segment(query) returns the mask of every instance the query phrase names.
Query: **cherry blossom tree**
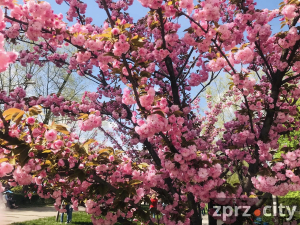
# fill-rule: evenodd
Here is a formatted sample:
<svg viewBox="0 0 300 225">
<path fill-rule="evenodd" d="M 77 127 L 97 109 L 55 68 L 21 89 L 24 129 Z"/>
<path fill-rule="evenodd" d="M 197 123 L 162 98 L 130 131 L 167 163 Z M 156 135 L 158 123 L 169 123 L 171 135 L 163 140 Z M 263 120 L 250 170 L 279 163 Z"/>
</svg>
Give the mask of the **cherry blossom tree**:
<svg viewBox="0 0 300 225">
<path fill-rule="evenodd" d="M 118 221 L 127 224 L 142 222 L 148 224 L 201 224 L 200 208 L 209 203 L 210 209 L 210 224 L 216 224 L 216 219 L 222 218 L 226 224 L 242 224 L 251 218 L 242 217 L 242 210 L 236 217 L 217 217 L 213 212 L 212 205 L 251 205 L 250 214 L 262 206 L 271 195 L 281 196 L 300 189 L 299 166 L 300 149 L 280 148 L 281 155 L 276 154 L 279 148 L 278 139 L 282 136 L 298 130 L 300 124 L 297 103 L 300 94 L 299 83 L 300 71 L 299 34 L 300 2 L 293 0 L 285 0 L 276 10 L 258 9 L 254 0 L 204 0 L 196 3 L 190 0 L 155 1 L 140 0 L 140 6 L 150 10 L 146 15 L 135 22 L 127 11 L 134 1 L 95 0 L 100 9 L 108 17 L 103 24 L 85 15 L 89 2 L 76 0 L 56 0 L 56 4 L 67 4 L 69 9 L 66 15 L 53 13 L 50 3 L 30 0 L 19 6 L 12 0 L 0 0 L 0 5 L 4 7 L 0 12 L 0 72 L 4 71 L 17 60 L 25 64 L 33 61 L 38 65 L 46 60 L 58 67 L 68 66 L 68 74 L 76 71 L 78 75 L 94 81 L 98 86 L 96 91 L 86 90 L 80 102 L 68 101 L 62 95 L 27 96 L 25 90 L 19 87 L 8 93 L 3 90 L 0 94 L 0 149 L 1 153 L 0 176 L 3 185 L 28 185 L 28 197 L 34 190 L 43 198 L 55 198 L 57 211 L 63 199 L 71 201 L 75 210 L 85 199 L 86 212 L 92 215 L 93 224 L 113 224 Z M 51 111 L 54 116 L 66 116 L 76 122 L 82 133 L 99 128 L 111 142 L 105 146 L 92 139 L 80 140 L 76 132 L 60 124 L 47 124 L 37 119 L 43 108 Z M 233 79 L 228 85 L 228 90 L 216 104 L 207 104 L 208 109 L 204 117 L 197 113 L 199 95 L 225 72 Z M 148 202 L 151 193 L 156 193 L 161 200 L 156 210 L 163 214 L 159 221 L 150 217 L 150 212 L 142 209 L 141 202 Z M 34 50 L 18 53 L 14 51 L 6 52 L 3 47 L 5 40 L 16 44 L 24 42 L 32 44 Z M 233 119 L 220 126 L 216 126 L 218 115 L 238 103 Z M 272 33 L 270 22 L 281 20 L 282 32 Z M 71 44 L 77 51 L 70 57 L 59 50 Z M 189 26 L 183 27 L 177 22 L 183 18 L 188 20 Z M 110 130 L 104 128 L 103 121 L 115 124 Z"/>
</svg>

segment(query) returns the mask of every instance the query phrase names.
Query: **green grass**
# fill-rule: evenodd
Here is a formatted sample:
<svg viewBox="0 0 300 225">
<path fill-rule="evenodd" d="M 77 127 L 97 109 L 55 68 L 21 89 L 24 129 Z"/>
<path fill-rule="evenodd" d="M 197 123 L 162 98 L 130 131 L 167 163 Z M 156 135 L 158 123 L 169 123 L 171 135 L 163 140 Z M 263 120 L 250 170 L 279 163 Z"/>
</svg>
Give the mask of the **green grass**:
<svg viewBox="0 0 300 225">
<path fill-rule="evenodd" d="M 64 216 L 64 221 L 63 223 L 57 222 L 55 222 L 56 217 L 55 216 L 47 217 L 39 219 L 23 222 L 18 222 L 10 224 L 13 225 L 60 225 L 65 224 L 66 220 L 66 212 Z M 71 225 L 92 225 L 91 219 L 91 215 L 90 215 L 85 212 L 73 212 L 72 217 L 72 221 Z M 122 224 L 118 222 L 114 225 L 122 225 Z M 159 215 L 159 219 L 161 216 L 162 215 Z M 60 222 L 60 218 L 59 216 L 59 220 Z M 139 224 L 141 223 L 136 223 Z"/>
<path fill-rule="evenodd" d="M 23 222 L 13 223 L 10 225 L 60 225 L 65 223 L 66 221 L 66 213 L 64 216 L 64 223 L 56 222 L 55 221 L 55 216 L 43 218 L 35 220 Z M 72 216 L 72 223 L 70 224 L 77 225 L 92 225 L 91 219 L 91 215 L 88 214 L 84 212 L 74 212 Z M 60 222 L 60 217 L 59 220 Z"/>
</svg>

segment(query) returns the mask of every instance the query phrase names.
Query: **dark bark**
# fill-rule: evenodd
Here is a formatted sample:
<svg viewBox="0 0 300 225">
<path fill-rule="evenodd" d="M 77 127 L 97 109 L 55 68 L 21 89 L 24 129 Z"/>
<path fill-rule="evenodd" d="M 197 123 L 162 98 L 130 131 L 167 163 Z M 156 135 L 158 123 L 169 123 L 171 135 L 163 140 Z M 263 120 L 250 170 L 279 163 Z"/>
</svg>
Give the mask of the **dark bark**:
<svg viewBox="0 0 300 225">
<path fill-rule="evenodd" d="M 150 154 L 156 165 L 157 166 L 160 168 L 162 167 L 161 165 L 161 161 L 155 150 L 153 148 L 152 144 L 147 140 L 145 140 L 144 143 L 145 146 L 148 150 Z M 174 188 L 172 183 L 172 179 L 169 177 L 167 178 L 165 178 L 165 183 L 167 184 L 169 189 L 172 194 L 175 194 L 176 192 Z"/>
<path fill-rule="evenodd" d="M 171 86 L 172 90 L 174 104 L 180 106 L 180 99 L 178 91 L 178 86 L 176 80 L 176 79 L 173 68 L 173 64 L 171 59 L 168 55 L 165 60 L 165 63 L 167 68 L 170 75 Z"/>
<path fill-rule="evenodd" d="M 188 201 L 191 209 L 193 209 L 194 213 L 191 217 L 190 220 L 190 225 L 202 225 L 201 211 L 200 213 L 198 210 L 197 204 L 194 199 L 194 195 L 192 193 L 188 193 Z"/>
<path fill-rule="evenodd" d="M 172 59 L 168 56 L 164 60 L 169 74 L 170 75 L 171 89 L 172 87 L 173 100 L 174 104 L 180 106 L 180 99 L 178 91 L 178 87 L 173 67 Z M 161 33 L 163 44 L 163 48 L 168 50 L 167 47 L 167 45 L 165 39 L 165 35 L 164 24 L 162 10 L 161 8 L 157 10 L 157 14 L 158 13 L 161 26 Z"/>
<path fill-rule="evenodd" d="M 150 142 L 146 139 L 144 142 L 145 147 L 147 148 L 150 154 L 156 165 L 156 166 L 161 167 L 161 161 L 157 154 L 153 148 L 153 147 Z"/>
<path fill-rule="evenodd" d="M 212 201 L 208 203 L 208 213 L 209 225 L 217 225 L 217 221 L 213 216 L 209 214 L 210 210 L 213 209 L 213 202 Z"/>
</svg>

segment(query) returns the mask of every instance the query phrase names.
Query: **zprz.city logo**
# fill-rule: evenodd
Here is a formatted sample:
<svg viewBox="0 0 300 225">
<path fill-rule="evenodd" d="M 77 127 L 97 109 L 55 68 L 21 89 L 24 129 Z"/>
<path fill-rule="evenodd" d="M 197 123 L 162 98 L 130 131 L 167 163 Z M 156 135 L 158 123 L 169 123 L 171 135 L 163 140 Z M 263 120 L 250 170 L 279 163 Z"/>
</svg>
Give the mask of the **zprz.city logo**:
<svg viewBox="0 0 300 225">
<path fill-rule="evenodd" d="M 213 212 L 213 217 L 221 217 L 224 222 L 229 217 L 234 217 L 232 216 L 239 217 L 237 216 L 241 215 L 244 217 L 262 217 L 260 216 L 270 217 L 274 216 L 272 212 L 273 207 L 270 205 L 266 205 L 256 210 L 252 213 L 253 214 L 249 213 L 251 206 L 212 206 L 215 210 L 214 214 Z M 283 218 L 288 222 L 292 222 L 290 223 L 286 223 L 292 225 L 297 225 L 297 221 L 291 221 L 293 218 L 297 210 L 297 206 L 286 206 L 281 204 L 277 207 L 278 209 L 278 213 L 279 217 Z"/>
</svg>

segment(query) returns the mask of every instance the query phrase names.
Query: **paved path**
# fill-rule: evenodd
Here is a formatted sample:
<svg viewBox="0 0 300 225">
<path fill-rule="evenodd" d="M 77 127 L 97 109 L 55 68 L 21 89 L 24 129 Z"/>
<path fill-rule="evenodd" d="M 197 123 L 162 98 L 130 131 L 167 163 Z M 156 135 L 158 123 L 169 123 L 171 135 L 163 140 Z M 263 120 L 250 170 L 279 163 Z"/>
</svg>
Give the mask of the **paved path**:
<svg viewBox="0 0 300 225">
<path fill-rule="evenodd" d="M 8 225 L 14 222 L 21 222 L 38 219 L 40 218 L 49 217 L 53 216 L 53 220 L 54 222 L 57 214 L 57 210 L 56 212 L 53 206 L 39 207 L 22 208 L 14 209 L 8 209 L 2 206 L 0 208 L 0 224 L 3 225 Z M 79 207 L 79 211 L 83 211 L 85 210 L 83 207 Z"/>
<path fill-rule="evenodd" d="M 47 217 L 53 217 L 54 222 L 57 214 L 53 206 L 39 207 L 22 208 L 14 209 L 8 209 L 4 207 L 1 204 L 0 209 L 0 224 L 3 225 L 9 225 L 14 222 L 22 222 Z M 205 215 L 202 221 L 202 225 L 208 225 L 208 217 L 209 216 Z M 81 207 L 79 207 L 79 211 L 85 211 L 85 208 Z M 220 224 L 222 223 L 217 223 Z"/>
<path fill-rule="evenodd" d="M 206 215 L 202 216 L 202 225 L 208 225 L 208 217 L 209 216 Z"/>
</svg>

